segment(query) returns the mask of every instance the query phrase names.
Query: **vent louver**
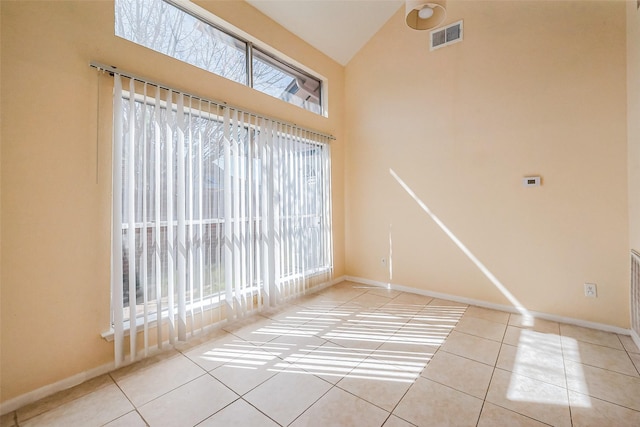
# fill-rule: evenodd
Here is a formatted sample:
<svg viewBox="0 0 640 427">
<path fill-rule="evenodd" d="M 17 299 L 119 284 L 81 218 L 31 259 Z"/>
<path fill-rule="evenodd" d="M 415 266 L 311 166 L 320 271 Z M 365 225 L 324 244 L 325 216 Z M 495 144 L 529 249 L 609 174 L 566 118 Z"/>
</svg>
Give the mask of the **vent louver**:
<svg viewBox="0 0 640 427">
<path fill-rule="evenodd" d="M 430 51 L 462 41 L 463 37 L 463 21 L 459 21 L 444 27 L 431 31 L 430 36 Z"/>
</svg>

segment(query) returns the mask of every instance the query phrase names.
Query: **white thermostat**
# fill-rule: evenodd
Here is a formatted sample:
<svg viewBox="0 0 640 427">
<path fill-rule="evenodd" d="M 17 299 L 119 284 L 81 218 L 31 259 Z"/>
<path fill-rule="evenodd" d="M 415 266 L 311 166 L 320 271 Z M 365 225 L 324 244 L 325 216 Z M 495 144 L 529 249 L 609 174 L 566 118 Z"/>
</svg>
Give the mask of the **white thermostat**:
<svg viewBox="0 0 640 427">
<path fill-rule="evenodd" d="M 529 177 L 524 177 L 522 180 L 523 186 L 528 187 L 536 187 L 541 185 L 541 180 L 540 176 L 527 176 Z"/>
</svg>

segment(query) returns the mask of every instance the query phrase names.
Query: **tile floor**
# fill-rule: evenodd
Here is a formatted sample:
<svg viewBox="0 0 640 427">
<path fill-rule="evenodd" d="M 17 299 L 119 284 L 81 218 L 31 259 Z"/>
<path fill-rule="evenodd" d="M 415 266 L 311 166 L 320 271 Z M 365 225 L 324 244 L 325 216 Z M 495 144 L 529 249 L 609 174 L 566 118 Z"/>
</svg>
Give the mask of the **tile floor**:
<svg viewBox="0 0 640 427">
<path fill-rule="evenodd" d="M 640 352 L 629 337 L 541 320 L 531 325 L 522 316 L 415 295 L 345 282 L 316 294 L 304 297 L 276 311 L 261 314 L 227 326 L 213 336 L 102 376 L 1 417 L 3 426 L 254 426 L 447 426 L 640 426 Z"/>
</svg>

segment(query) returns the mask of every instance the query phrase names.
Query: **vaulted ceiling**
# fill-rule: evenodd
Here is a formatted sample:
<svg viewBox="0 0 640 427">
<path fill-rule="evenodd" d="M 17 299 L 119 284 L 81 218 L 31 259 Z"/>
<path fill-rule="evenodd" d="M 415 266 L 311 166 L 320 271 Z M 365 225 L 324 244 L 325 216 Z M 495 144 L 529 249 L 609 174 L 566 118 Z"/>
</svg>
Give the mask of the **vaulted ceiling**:
<svg viewBox="0 0 640 427">
<path fill-rule="evenodd" d="M 382 26 L 405 2 L 401 0 L 245 0 L 249 3 L 290 31 L 330 57 L 342 65 L 346 65 L 351 59 Z"/>
</svg>

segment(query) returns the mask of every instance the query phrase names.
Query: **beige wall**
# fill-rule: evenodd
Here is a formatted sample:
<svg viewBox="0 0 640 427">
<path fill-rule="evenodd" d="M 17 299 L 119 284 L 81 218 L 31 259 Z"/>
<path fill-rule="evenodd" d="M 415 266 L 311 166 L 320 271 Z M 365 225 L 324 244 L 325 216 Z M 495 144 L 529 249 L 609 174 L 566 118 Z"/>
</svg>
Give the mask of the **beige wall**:
<svg viewBox="0 0 640 427">
<path fill-rule="evenodd" d="M 640 252 L 640 14 L 635 1 L 629 1 L 627 5 L 627 88 L 628 154 L 629 176 L 629 201 L 630 247 Z"/>
<path fill-rule="evenodd" d="M 469 2 L 449 0 L 448 22 L 465 19 L 465 41 L 433 53 L 427 50 L 428 35 L 406 29 L 400 10 L 353 60 L 345 70 L 241 1 L 197 1 L 202 6 L 330 79 L 330 118 L 321 118 L 113 36 L 112 2 L 0 2 L 1 33 L 1 189 L 0 402 L 112 361 L 113 349 L 98 336 L 107 328 L 109 304 L 110 78 L 102 79 L 100 134 L 96 169 L 96 73 L 86 65 L 93 59 L 198 93 L 336 135 L 333 151 L 334 214 L 336 275 L 350 275 L 508 305 L 508 301 L 485 275 L 490 273 L 528 309 L 628 328 L 628 247 L 640 248 L 640 199 L 634 192 L 640 181 L 640 135 L 640 58 L 640 20 L 632 2 Z M 483 273 L 392 176 L 391 169 L 485 268 Z M 599 284 L 599 298 L 586 300 L 581 289 L 585 280 Z M 543 187 L 523 189 L 521 177 L 540 173 Z M 379 262 L 392 251 L 393 273 Z M 627 204 L 627 148 L 629 152 L 629 200 Z"/>
<path fill-rule="evenodd" d="M 346 67 L 346 110 L 348 146 L 346 159 L 346 249 L 347 271 L 350 275 L 500 304 L 511 304 L 494 283 L 499 281 L 526 309 L 628 328 L 628 251 L 625 2 L 449 1 L 447 23 L 464 19 L 464 42 L 429 53 L 427 32 L 412 31 L 404 25 L 402 8 Z M 486 269 L 484 274 L 390 173 L 394 172 Z M 521 178 L 527 175 L 542 175 L 543 185 L 538 188 L 523 188 Z M 597 282 L 599 295 L 595 300 L 583 297 L 583 282 Z M 392 246 L 392 273 L 379 261 L 388 255 Z"/>
<path fill-rule="evenodd" d="M 318 116 L 126 41 L 114 36 L 113 2 L 107 1 L 28 2 L 1 1 L 2 119 L 2 208 L 1 371 L 1 401 L 7 400 L 112 361 L 113 345 L 100 339 L 100 333 L 108 329 L 109 314 L 110 180 L 110 97 L 112 80 L 105 76 L 101 82 L 100 138 L 97 150 L 97 72 L 88 66 L 90 59 L 113 65 L 203 96 L 220 100 L 335 135 L 337 139 L 333 144 L 333 167 L 335 250 L 336 276 L 344 274 L 343 170 L 344 166 L 343 107 L 343 68 L 241 1 L 200 1 L 201 5 L 329 79 L 329 119 Z"/>
</svg>

